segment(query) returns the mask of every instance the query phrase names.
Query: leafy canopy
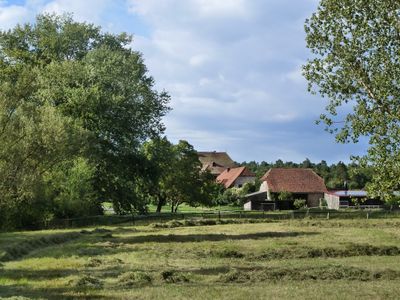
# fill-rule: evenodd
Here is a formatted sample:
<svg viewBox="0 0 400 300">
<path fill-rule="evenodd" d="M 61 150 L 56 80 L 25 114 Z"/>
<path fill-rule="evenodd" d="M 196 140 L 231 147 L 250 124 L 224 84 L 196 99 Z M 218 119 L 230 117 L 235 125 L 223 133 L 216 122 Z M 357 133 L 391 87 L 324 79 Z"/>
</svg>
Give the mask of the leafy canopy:
<svg viewBox="0 0 400 300">
<path fill-rule="evenodd" d="M 388 199 L 392 197 L 394 191 L 399 189 L 400 163 L 400 41 L 400 2 L 392 0 L 321 0 L 317 10 L 305 24 L 307 45 L 313 55 L 304 67 L 304 74 L 309 84 L 309 90 L 329 99 L 325 114 L 321 115 L 321 120 L 326 124 L 329 131 L 336 134 L 337 142 L 357 142 L 363 135 L 369 139 L 369 146 L 366 156 L 357 158 L 363 166 L 371 165 L 375 171 L 372 182 L 368 187 L 370 194 Z"/>
<path fill-rule="evenodd" d="M 72 215 L 78 206 L 75 202 L 80 198 L 85 202 L 78 210 L 85 207 L 92 211 L 93 203 L 104 201 L 122 202 L 127 210 L 134 210 L 144 206 L 139 198 L 135 182 L 144 176 L 143 163 L 140 147 L 143 142 L 162 133 L 164 129 L 161 120 L 168 110 L 169 95 L 164 92 L 159 93 L 154 88 L 154 81 L 147 73 L 141 54 L 129 48 L 133 38 L 124 33 L 117 35 L 102 32 L 101 28 L 91 24 L 75 22 L 70 15 L 39 15 L 34 24 L 19 25 L 8 31 L 0 31 L 0 215 L 1 223 L 17 223 L 41 220 L 52 214 L 61 215 Z"/>
</svg>

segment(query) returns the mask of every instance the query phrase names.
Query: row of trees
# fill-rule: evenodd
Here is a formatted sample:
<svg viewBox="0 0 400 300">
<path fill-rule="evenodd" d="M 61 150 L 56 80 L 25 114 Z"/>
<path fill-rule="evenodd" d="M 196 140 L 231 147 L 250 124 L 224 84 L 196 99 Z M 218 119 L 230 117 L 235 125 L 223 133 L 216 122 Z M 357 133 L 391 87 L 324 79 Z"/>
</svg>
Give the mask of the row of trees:
<svg viewBox="0 0 400 300">
<path fill-rule="evenodd" d="M 209 198 L 207 194 L 213 187 L 205 174 L 199 172 L 200 168 L 194 149 L 186 141 L 174 146 L 160 137 L 165 129 L 160 119 L 168 112 L 169 95 L 165 92 L 157 92 L 154 88 L 154 81 L 147 73 L 141 54 L 130 49 L 131 37 L 125 34 L 115 35 L 102 32 L 100 28 L 90 24 L 75 22 L 70 16 L 40 15 L 34 24 L 18 25 L 12 30 L 0 32 L 0 227 L 25 227 L 52 217 L 63 218 L 101 213 L 101 202 L 106 201 L 112 202 L 117 212 L 126 213 L 143 210 L 153 197 L 161 207 L 168 200 L 175 211 L 180 203 L 197 201 L 205 203 Z"/>
<path fill-rule="evenodd" d="M 372 179 L 373 171 L 372 167 L 362 167 L 355 163 L 344 164 L 342 161 L 335 164 L 328 165 L 327 162 L 323 160 L 318 163 L 312 163 L 309 159 L 305 159 L 302 163 L 286 162 L 279 160 L 273 163 L 269 163 L 264 161 L 260 163 L 253 161 L 240 163 L 241 165 L 246 166 L 256 174 L 257 178 L 261 178 L 270 168 L 311 168 L 324 179 L 327 188 L 332 189 L 342 189 L 346 187 L 350 189 L 360 189 L 365 188 Z"/>
</svg>

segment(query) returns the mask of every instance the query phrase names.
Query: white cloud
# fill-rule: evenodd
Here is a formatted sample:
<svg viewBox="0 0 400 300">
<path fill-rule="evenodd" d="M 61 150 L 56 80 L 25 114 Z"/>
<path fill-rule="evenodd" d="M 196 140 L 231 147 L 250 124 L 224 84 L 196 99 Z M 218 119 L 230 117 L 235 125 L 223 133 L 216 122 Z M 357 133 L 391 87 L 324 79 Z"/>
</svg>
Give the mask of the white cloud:
<svg viewBox="0 0 400 300">
<path fill-rule="evenodd" d="M 74 13 L 74 18 L 78 21 L 84 21 L 89 22 L 100 23 L 102 14 L 106 11 L 107 6 L 113 2 L 109 0 L 55 0 L 51 1 L 44 6 L 42 10 L 43 12 L 60 14 L 67 13 Z"/>
<path fill-rule="evenodd" d="M 314 121 L 323 110 L 324 102 L 306 92 L 306 83 L 301 74 L 301 65 L 309 55 L 305 47 L 303 27 L 304 20 L 317 8 L 317 0 L 119 0 L 28 0 L 22 5 L 10 5 L 0 0 L 0 29 L 10 28 L 19 22 L 32 21 L 36 14 L 42 12 L 72 12 L 77 20 L 95 23 L 112 32 L 124 31 L 135 34 L 132 48 L 142 52 L 150 73 L 155 79 L 157 89 L 165 89 L 171 94 L 173 111 L 165 118 L 168 136 L 174 141 L 185 138 L 196 147 L 206 150 L 230 150 L 238 160 L 244 159 L 271 160 L 280 157 L 284 159 L 312 157 L 309 152 L 315 151 L 321 153 L 321 158 L 326 158 L 327 151 L 334 151 L 332 137 L 326 135 L 321 128 L 315 128 Z M 330 144 L 312 148 L 303 146 L 315 143 L 317 136 L 320 142 Z"/>
<path fill-rule="evenodd" d="M 16 24 L 24 22 L 30 15 L 31 14 L 28 8 L 24 6 L 13 5 L 7 6 L 3 6 L 7 3 L 3 2 L 0 2 L 0 29 L 6 30 L 11 28 L 15 26 Z"/>
<path fill-rule="evenodd" d="M 111 0 L 54 0 L 50 1 L 46 0 L 27 0 L 23 3 L 17 5 L 11 4 L 7 1 L 0 1 L 0 29 L 10 29 L 19 23 L 21 24 L 34 21 L 36 15 L 42 13 L 54 13 L 59 14 L 68 13 L 72 13 L 76 21 L 95 23 L 102 26 L 106 30 L 113 30 L 115 23 L 119 22 L 118 18 L 112 17 L 113 14 L 112 9 L 116 2 Z M 125 2 L 117 1 L 120 5 Z M 110 15 L 113 22 L 109 21 Z"/>
<path fill-rule="evenodd" d="M 248 12 L 246 4 L 246 1 L 242 0 L 226 0 L 222 1 L 208 0 L 194 0 L 194 7 L 198 8 L 198 13 L 203 16 L 208 17 L 214 17 L 214 16 L 218 17 L 225 16 L 244 17 L 248 16 Z"/>
<path fill-rule="evenodd" d="M 301 67 L 308 55 L 305 47 L 303 27 L 304 20 L 316 7 L 316 1 L 307 0 L 294 2 L 290 0 L 217 1 L 205 0 L 161 0 L 128 0 L 132 14 L 145 20 L 151 29 L 150 35 L 138 37 L 131 47 L 144 53 L 145 61 L 159 88 L 165 88 L 172 96 L 172 111 L 166 119 L 168 136 L 174 140 L 185 138 L 201 149 L 227 148 L 237 152 L 240 157 L 246 157 L 248 149 L 245 145 L 251 144 L 260 153 L 251 155 L 260 159 L 262 152 L 268 155 L 279 152 L 288 159 L 292 157 L 312 157 L 310 149 L 300 149 L 305 142 L 311 143 L 315 137 L 309 135 L 310 128 L 314 128 L 314 121 L 324 109 L 324 102 L 308 94 L 306 84 L 301 71 Z M 316 128 L 313 134 L 319 134 L 322 140 L 332 145 L 333 138 L 325 135 L 322 128 Z M 282 136 L 288 137 L 286 141 L 281 141 Z"/>
</svg>

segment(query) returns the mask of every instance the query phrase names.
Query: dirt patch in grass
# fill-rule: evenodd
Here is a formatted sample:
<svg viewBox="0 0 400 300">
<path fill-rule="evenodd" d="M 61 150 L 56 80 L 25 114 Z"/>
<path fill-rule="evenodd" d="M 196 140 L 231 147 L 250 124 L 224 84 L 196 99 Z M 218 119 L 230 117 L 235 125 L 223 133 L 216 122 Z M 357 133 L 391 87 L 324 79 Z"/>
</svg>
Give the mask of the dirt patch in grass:
<svg viewBox="0 0 400 300">
<path fill-rule="evenodd" d="M 275 268 L 260 270 L 233 270 L 219 277 L 218 281 L 226 283 L 234 283 L 257 282 L 270 281 L 291 280 L 295 281 L 316 280 L 353 280 L 360 281 L 383 280 L 392 280 L 400 278 L 400 272 L 388 269 L 380 271 L 371 271 L 359 268 L 339 265 L 326 265 L 328 266 L 315 267 L 293 268 Z"/>
<path fill-rule="evenodd" d="M 28 254 L 33 251 L 38 249 L 43 248 L 54 245 L 65 243 L 78 238 L 82 235 L 77 232 L 71 232 L 69 233 L 65 233 L 55 234 L 37 238 L 30 239 L 13 245 L 8 247 L 4 249 L 5 253 L 0 257 L 0 261 L 4 262 L 18 259 Z"/>
</svg>

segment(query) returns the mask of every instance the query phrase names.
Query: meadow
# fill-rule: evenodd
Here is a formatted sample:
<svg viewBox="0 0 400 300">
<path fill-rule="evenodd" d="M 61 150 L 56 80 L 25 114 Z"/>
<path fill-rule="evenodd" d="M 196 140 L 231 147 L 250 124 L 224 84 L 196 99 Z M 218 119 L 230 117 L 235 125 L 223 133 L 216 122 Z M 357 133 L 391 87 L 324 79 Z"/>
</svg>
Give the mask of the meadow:
<svg viewBox="0 0 400 300">
<path fill-rule="evenodd" d="M 0 234 L 0 296 L 4 298 L 13 297 L 36 299 L 200 299 L 353 299 L 357 297 L 365 299 L 398 299 L 400 294 L 400 219 L 316 220 L 311 219 L 299 220 L 203 220 L 190 220 L 172 221 L 144 226 L 125 225 L 110 227 L 4 233 Z"/>
</svg>

